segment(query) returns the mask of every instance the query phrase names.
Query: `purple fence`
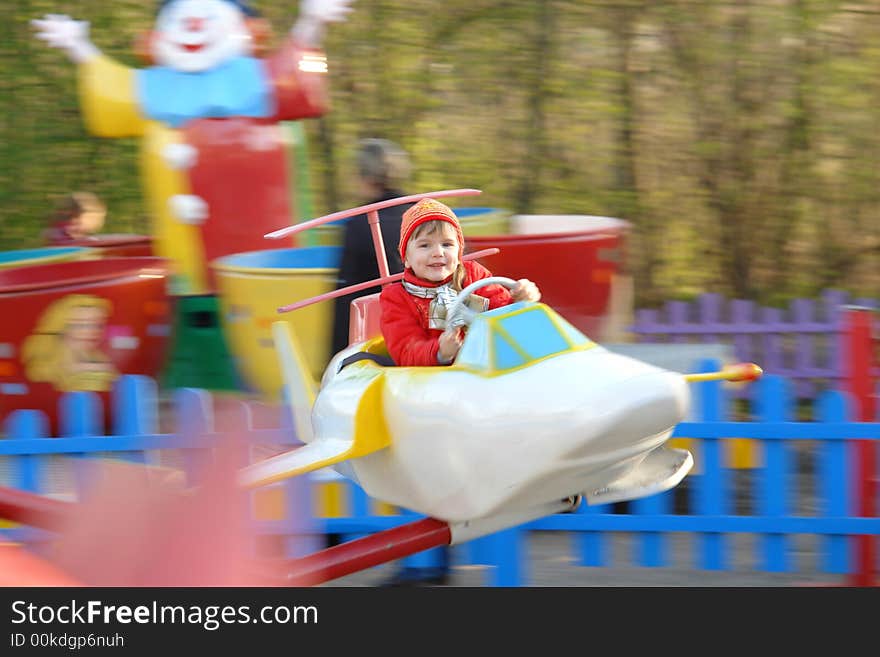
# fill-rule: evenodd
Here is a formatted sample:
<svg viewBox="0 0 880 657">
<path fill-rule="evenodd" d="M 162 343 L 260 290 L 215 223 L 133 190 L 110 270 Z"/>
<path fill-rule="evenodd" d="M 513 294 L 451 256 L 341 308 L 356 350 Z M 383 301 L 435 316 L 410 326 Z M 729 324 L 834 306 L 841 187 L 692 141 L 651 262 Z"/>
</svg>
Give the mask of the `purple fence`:
<svg viewBox="0 0 880 657">
<path fill-rule="evenodd" d="M 717 294 L 706 293 L 693 302 L 671 301 L 662 309 L 637 309 L 635 322 L 630 328 L 639 342 L 692 343 L 720 343 L 732 346 L 737 360 L 755 362 L 767 373 L 782 376 L 795 382 L 797 397 L 813 399 L 824 390 L 842 388 L 841 323 L 844 306 L 851 305 L 880 309 L 879 300 L 863 298 L 852 299 L 847 292 L 827 289 L 818 300 L 796 298 L 787 309 L 756 306 L 754 302 L 743 300 L 728 300 Z M 880 368 L 875 367 L 871 373 L 876 377 L 880 376 Z M 743 388 L 737 394 L 746 394 Z"/>
</svg>

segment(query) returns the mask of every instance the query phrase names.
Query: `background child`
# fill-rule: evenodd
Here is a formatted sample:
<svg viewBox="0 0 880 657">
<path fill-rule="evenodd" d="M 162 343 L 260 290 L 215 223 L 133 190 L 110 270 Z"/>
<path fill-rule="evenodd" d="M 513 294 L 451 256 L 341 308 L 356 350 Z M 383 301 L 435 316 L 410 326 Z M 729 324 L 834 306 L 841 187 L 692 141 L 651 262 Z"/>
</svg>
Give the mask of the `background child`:
<svg viewBox="0 0 880 657">
<path fill-rule="evenodd" d="M 461 289 L 478 280 L 492 276 L 491 272 L 477 262 L 462 262 L 464 239 L 457 217 L 449 207 L 434 199 L 423 199 L 403 214 L 398 247 L 404 267 L 403 281 L 384 288 L 380 296 L 381 328 L 390 356 L 399 366 L 425 366 L 451 363 L 460 349 L 464 338 L 463 328 L 447 326 L 446 311 Z M 506 305 L 516 301 L 538 301 L 541 295 L 536 285 L 527 279 L 520 279 L 511 291 L 497 284 L 482 288 L 479 295 L 471 295 L 468 304 L 474 310 L 483 311 Z"/>
<path fill-rule="evenodd" d="M 89 238 L 103 227 L 107 211 L 105 204 L 94 194 L 90 192 L 73 192 L 67 196 L 60 202 L 50 220 L 50 224 L 43 235 L 47 244 L 56 245 Z"/>
</svg>

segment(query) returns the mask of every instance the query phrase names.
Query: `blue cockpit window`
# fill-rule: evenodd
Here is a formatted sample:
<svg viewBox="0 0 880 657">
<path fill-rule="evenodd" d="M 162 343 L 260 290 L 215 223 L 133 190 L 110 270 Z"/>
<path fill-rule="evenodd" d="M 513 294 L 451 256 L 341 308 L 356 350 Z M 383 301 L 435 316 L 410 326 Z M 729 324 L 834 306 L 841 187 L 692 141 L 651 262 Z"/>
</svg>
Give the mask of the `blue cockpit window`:
<svg viewBox="0 0 880 657">
<path fill-rule="evenodd" d="M 489 363 L 489 339 L 488 322 L 484 321 L 478 317 L 468 329 L 467 335 L 462 347 L 456 359 L 456 363 L 470 369 L 488 370 L 490 368 Z"/>
<path fill-rule="evenodd" d="M 456 361 L 458 365 L 471 369 L 486 371 L 502 371 L 520 367 L 537 360 L 581 346 L 590 345 L 590 341 L 573 326 L 542 304 L 517 303 L 484 313 L 478 316 L 470 327 L 462 349 Z"/>
<path fill-rule="evenodd" d="M 492 334 L 495 368 L 500 370 L 509 369 L 523 365 L 526 361 L 523 354 L 515 349 L 504 335 L 498 332 L 493 332 Z"/>
<path fill-rule="evenodd" d="M 512 338 L 531 360 L 537 359 L 569 349 L 570 345 L 546 314 L 538 309 L 538 313 L 533 310 L 509 315 L 497 321 L 501 330 Z"/>
</svg>

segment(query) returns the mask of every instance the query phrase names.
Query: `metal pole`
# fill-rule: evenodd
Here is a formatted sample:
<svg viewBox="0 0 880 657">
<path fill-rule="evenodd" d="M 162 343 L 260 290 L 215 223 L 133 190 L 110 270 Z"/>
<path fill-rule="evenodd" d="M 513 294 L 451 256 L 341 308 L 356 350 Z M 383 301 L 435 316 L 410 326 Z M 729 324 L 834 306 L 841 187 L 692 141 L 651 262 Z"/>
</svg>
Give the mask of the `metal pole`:
<svg viewBox="0 0 880 657">
<path fill-rule="evenodd" d="M 417 521 L 385 530 L 299 558 L 282 562 L 272 567 L 275 572 L 280 568 L 288 573 L 272 584 L 288 586 L 311 586 L 329 581 L 429 549 L 450 544 L 451 532 L 448 523 L 432 518 L 425 518 Z"/>
<path fill-rule="evenodd" d="M 57 529 L 68 513 L 74 508 L 75 504 L 53 499 L 33 493 L 5 487 L 0 487 L 0 518 L 27 525 L 49 530 Z"/>
<path fill-rule="evenodd" d="M 378 212 L 377 210 L 370 210 L 367 214 L 372 236 L 380 278 L 388 277 L 390 273 L 383 240 Z"/>
</svg>

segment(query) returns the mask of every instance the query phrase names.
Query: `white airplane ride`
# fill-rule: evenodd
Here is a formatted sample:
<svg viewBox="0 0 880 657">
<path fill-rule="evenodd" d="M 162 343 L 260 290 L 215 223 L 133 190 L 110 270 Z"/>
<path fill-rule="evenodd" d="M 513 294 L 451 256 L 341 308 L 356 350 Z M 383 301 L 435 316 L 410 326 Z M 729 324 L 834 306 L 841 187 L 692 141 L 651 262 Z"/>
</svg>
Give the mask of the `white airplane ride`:
<svg viewBox="0 0 880 657">
<path fill-rule="evenodd" d="M 378 294 L 360 298 L 352 317 L 361 338 L 332 358 L 317 389 L 311 378 L 300 348 L 287 323 L 277 321 L 272 328 L 298 433 L 305 446 L 254 464 L 241 472 L 241 484 L 252 488 L 328 466 L 358 483 L 372 497 L 447 522 L 471 538 L 554 512 L 571 509 L 582 497 L 589 505 L 629 500 L 669 490 L 681 481 L 694 464 L 690 452 L 665 446 L 676 425 L 686 417 L 690 401 L 688 382 L 700 378 L 752 380 L 762 373 L 756 365 L 743 364 L 712 374 L 690 375 L 669 371 L 608 350 L 591 341 L 545 303 L 521 302 L 479 314 L 468 309 L 464 301 L 479 288 L 495 282 L 512 288 L 513 280 L 495 276 L 463 288 L 449 313 L 462 315 L 468 327 L 462 348 L 451 366 L 417 367 L 389 366 L 383 337 L 368 328 L 377 326 Z M 422 198 L 471 194 L 477 190 L 454 190 L 406 197 L 334 214 L 270 234 L 277 237 L 367 211 L 379 236 L 377 209 Z M 343 290 L 293 304 L 285 310 L 347 292 Z"/>
</svg>

